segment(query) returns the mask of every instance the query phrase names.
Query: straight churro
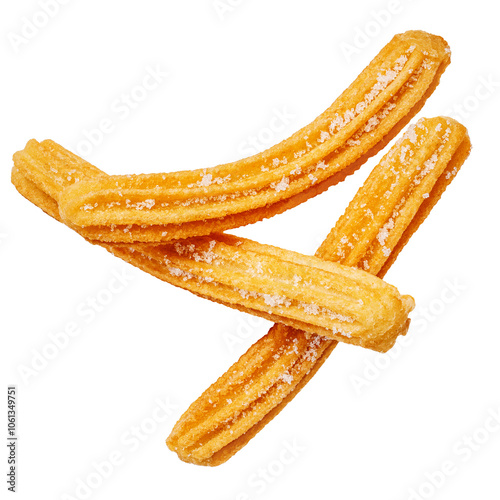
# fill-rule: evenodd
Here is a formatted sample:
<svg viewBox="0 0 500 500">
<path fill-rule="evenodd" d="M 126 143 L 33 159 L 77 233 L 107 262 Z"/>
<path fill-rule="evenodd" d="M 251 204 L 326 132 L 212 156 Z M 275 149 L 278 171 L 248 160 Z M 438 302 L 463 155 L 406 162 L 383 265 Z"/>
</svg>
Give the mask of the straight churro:
<svg viewBox="0 0 500 500">
<path fill-rule="evenodd" d="M 382 278 L 409 239 L 430 212 L 469 154 L 470 142 L 465 127 L 453 120 L 445 118 L 421 119 L 416 126 L 412 126 L 375 168 L 317 252 L 318 257 L 362 268 Z M 238 451 L 287 405 L 314 375 L 336 346 L 337 342 L 276 323 L 267 335 L 254 344 L 236 363 L 198 398 L 180 418 L 167 440 L 167 445 L 184 461 L 200 465 L 216 466 L 226 461 Z"/>
<path fill-rule="evenodd" d="M 363 271 L 344 266 L 233 236 L 215 233 L 209 237 L 194 238 L 166 244 L 103 245 L 115 255 L 164 281 L 225 305 L 330 338 L 384 352 L 392 346 L 399 334 L 406 333 L 408 314 L 414 307 L 413 298 L 400 295 L 395 288 Z M 94 167 L 83 164 L 81 160 L 51 141 L 40 143 L 31 140 L 27 145 L 28 155 L 21 151 L 14 156 L 16 172 L 12 180 L 18 186 L 17 173 L 18 169 L 53 200 L 57 200 L 65 185 L 83 178 L 105 175 Z M 50 211 L 55 212 L 50 202 Z"/>
</svg>

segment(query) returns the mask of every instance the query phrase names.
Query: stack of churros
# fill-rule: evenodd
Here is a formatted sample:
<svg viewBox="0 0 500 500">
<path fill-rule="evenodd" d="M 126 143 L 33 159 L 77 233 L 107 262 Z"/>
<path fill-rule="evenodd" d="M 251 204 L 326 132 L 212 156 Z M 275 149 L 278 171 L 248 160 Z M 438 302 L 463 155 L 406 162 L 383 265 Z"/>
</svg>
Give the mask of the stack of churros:
<svg viewBox="0 0 500 500">
<path fill-rule="evenodd" d="M 451 55 L 444 39 L 417 30 L 395 36 L 346 91 L 321 116 L 288 139 L 256 156 L 213 168 L 183 172 L 119 176 L 107 174 L 52 141 L 29 141 L 24 149 L 15 154 L 11 180 L 21 194 L 52 217 L 131 264 L 160 279 L 205 298 L 276 322 L 267 335 L 254 345 L 182 415 L 166 443 L 184 461 L 200 465 L 220 465 L 237 452 L 283 408 L 310 379 L 340 341 L 385 353 L 407 329 L 414 300 L 381 279 L 458 171 L 471 150 L 466 128 L 450 118 L 422 119 L 410 127 L 375 168 L 315 255 L 311 257 L 220 232 L 271 217 L 309 199 L 345 178 L 386 145 L 411 120 L 437 86 Z"/>
</svg>

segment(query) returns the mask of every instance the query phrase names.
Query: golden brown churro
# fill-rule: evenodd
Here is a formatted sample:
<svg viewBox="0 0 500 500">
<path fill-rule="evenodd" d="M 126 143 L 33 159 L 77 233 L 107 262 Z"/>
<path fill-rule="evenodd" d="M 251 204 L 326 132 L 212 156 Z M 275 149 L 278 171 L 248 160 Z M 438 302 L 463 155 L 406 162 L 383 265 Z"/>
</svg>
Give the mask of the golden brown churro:
<svg viewBox="0 0 500 500">
<path fill-rule="evenodd" d="M 405 244 L 430 212 L 469 154 L 470 142 L 465 127 L 448 118 L 421 119 L 416 126 L 412 126 L 375 168 L 317 252 L 316 256 L 363 268 L 380 277 L 384 276 Z M 240 449 L 287 405 L 317 371 L 335 347 L 337 342 L 276 323 L 266 336 L 253 345 L 239 360 L 192 404 L 179 420 L 167 440 L 167 445 L 184 461 L 200 465 L 216 466 L 226 461 Z"/>
<path fill-rule="evenodd" d="M 442 38 L 419 31 L 410 31 L 394 37 L 342 95 L 316 120 L 281 143 L 260 154 L 232 163 L 211 168 L 173 173 L 99 177 L 73 184 L 60 196 L 59 205 L 63 221 L 82 228 L 79 232 L 87 238 L 110 242 L 157 242 L 203 235 L 255 222 L 274 215 L 299 204 L 327 188 L 378 151 L 396 134 L 421 107 L 437 84 L 450 59 L 448 46 Z"/>
<path fill-rule="evenodd" d="M 322 115 L 287 140 L 254 157 L 208 169 L 175 173 L 110 176 L 51 141 L 29 141 L 24 150 L 15 154 L 11 180 L 21 194 L 55 218 L 122 259 L 163 280 L 214 301 L 279 322 L 193 404 L 178 421 L 166 443 L 182 460 L 201 465 L 219 465 L 236 453 L 297 394 L 341 341 L 385 352 L 406 329 L 413 300 L 381 280 L 415 230 L 426 217 L 469 154 L 470 142 L 465 128 L 449 118 L 422 119 L 406 133 L 376 167 L 314 257 L 310 257 L 217 232 L 261 220 L 291 208 L 337 183 L 385 146 L 420 109 L 435 88 L 451 57 L 445 40 L 418 30 L 395 36 L 346 91 Z"/>
<path fill-rule="evenodd" d="M 394 287 L 365 272 L 337 264 L 229 235 L 215 233 L 209 237 L 201 237 L 160 245 L 143 244 L 112 246 L 106 246 L 114 254 L 164 281 L 225 305 L 330 338 L 384 352 L 392 346 L 399 334 L 406 333 L 408 314 L 415 305 L 410 296 L 401 296 Z M 92 166 L 79 167 L 81 160 L 51 141 L 40 144 L 31 140 L 25 149 L 30 153 L 19 152 L 14 156 L 15 167 L 53 199 L 58 199 L 65 185 L 87 176 L 105 175 Z"/>
</svg>

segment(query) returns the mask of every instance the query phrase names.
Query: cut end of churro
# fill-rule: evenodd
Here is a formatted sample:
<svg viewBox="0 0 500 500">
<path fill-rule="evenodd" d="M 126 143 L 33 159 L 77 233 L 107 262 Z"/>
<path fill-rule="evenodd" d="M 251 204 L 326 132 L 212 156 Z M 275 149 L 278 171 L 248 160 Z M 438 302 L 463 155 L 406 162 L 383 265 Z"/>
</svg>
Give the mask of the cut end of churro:
<svg viewBox="0 0 500 500">
<path fill-rule="evenodd" d="M 188 463 L 206 466 L 216 466 L 225 462 L 247 443 L 254 436 L 280 411 L 280 403 L 291 400 L 300 389 L 314 374 L 332 351 L 337 343 L 314 335 L 305 335 L 300 331 L 277 323 L 270 329 L 269 333 L 255 344 L 195 402 L 177 423 L 167 439 L 167 446 L 178 454 L 179 458 Z"/>
<path fill-rule="evenodd" d="M 417 214 L 432 202 L 436 203 L 440 195 L 436 197 L 435 188 L 440 189 L 445 182 L 450 182 L 467 156 L 460 153 L 460 158 L 454 158 L 458 151 L 462 152 L 463 146 L 468 152 L 470 145 L 466 128 L 455 120 L 445 117 L 424 118 L 409 127 L 405 133 L 375 168 L 325 241 L 319 249 L 317 255 L 328 260 L 341 260 L 348 265 L 353 265 L 377 275 L 388 260 L 392 263 L 402 247 L 403 234 L 413 226 L 412 221 L 421 219 Z"/>
<path fill-rule="evenodd" d="M 408 31 L 395 35 L 394 39 L 400 42 L 419 45 L 425 50 L 430 50 L 435 51 L 435 57 L 451 57 L 451 50 L 446 40 L 438 35 L 431 34 L 422 30 L 408 30 Z"/>
<path fill-rule="evenodd" d="M 408 315 L 407 304 L 396 288 L 361 270 L 311 257 L 226 234 L 215 234 L 208 237 L 193 238 L 172 244 L 136 246 L 132 253 L 127 247 L 118 246 L 110 247 L 113 253 L 163 280 L 219 303 L 296 328 L 347 343 L 382 351 L 392 345 Z"/>
</svg>

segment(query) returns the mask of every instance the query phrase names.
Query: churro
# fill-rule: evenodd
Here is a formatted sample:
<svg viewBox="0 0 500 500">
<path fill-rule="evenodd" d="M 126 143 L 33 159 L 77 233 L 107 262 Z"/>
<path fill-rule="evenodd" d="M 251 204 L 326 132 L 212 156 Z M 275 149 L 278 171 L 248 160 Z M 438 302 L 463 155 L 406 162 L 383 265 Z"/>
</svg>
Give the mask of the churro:
<svg viewBox="0 0 500 500">
<path fill-rule="evenodd" d="M 330 338 L 384 352 L 392 346 L 399 334 L 406 333 L 408 314 L 414 307 L 413 298 L 400 295 L 395 288 L 368 273 L 335 263 L 325 261 L 230 235 L 216 233 L 208 237 L 199 237 L 165 244 L 103 245 L 115 255 L 164 281 L 225 305 Z M 17 175 L 19 170 L 53 200 L 57 200 L 66 184 L 88 177 L 105 175 L 94 167 L 83 164 L 81 160 L 51 141 L 40 143 L 31 140 L 23 152 L 16 153 L 13 181 L 18 187 Z M 55 212 L 51 201 L 50 211 Z"/>
<path fill-rule="evenodd" d="M 110 242 L 159 242 L 208 234 L 252 223 L 284 211 L 316 195 L 344 177 L 381 149 L 409 120 L 421 107 L 437 85 L 441 74 L 449 63 L 450 51 L 443 38 L 420 31 L 410 31 L 394 37 L 342 95 L 317 119 L 281 143 L 260 154 L 235 162 L 211 168 L 171 173 L 97 177 L 72 184 L 60 195 L 59 210 L 64 221 L 81 228 L 80 233 L 87 238 Z"/>
<path fill-rule="evenodd" d="M 422 119 L 409 129 L 375 168 L 317 252 L 318 257 L 362 268 L 382 278 L 411 236 L 427 216 L 470 153 L 470 141 L 465 127 L 449 118 Z M 184 461 L 200 465 L 215 466 L 227 461 L 284 408 L 307 383 L 325 361 L 336 346 L 337 342 L 276 323 L 268 333 L 254 345 L 189 407 L 179 420 L 167 440 L 167 445 Z"/>
</svg>

